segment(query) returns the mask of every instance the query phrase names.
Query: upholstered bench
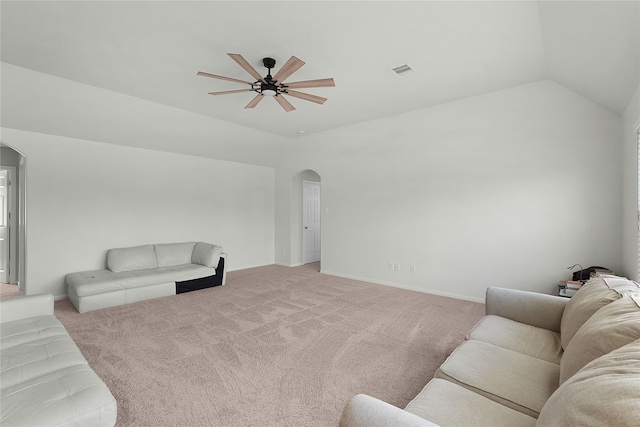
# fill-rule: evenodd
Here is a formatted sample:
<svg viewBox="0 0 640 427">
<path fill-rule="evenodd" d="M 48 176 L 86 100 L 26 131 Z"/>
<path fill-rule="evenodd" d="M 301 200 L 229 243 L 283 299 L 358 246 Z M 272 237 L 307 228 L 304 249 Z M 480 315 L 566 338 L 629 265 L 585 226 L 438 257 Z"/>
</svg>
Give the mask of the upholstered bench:
<svg viewBox="0 0 640 427">
<path fill-rule="evenodd" d="M 117 421 L 117 403 L 107 386 L 92 369 L 60 321 L 55 317 L 53 296 L 49 294 L 10 298 L 0 302 L 1 372 L 0 391 L 0 426 L 79 426 L 112 427 Z"/>
<path fill-rule="evenodd" d="M 71 273 L 66 276 L 69 299 L 80 313 L 191 291 L 222 285 L 226 282 L 226 255 L 220 246 L 202 242 L 186 242 L 184 243 L 156 244 L 109 250 L 107 254 L 107 269 Z"/>
</svg>

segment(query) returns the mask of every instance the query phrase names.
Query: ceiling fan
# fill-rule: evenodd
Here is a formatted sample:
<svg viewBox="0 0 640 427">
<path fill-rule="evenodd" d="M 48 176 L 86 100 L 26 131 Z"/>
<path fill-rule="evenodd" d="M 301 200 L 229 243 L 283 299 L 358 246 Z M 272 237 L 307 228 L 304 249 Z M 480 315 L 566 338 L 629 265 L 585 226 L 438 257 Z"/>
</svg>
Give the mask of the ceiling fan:
<svg viewBox="0 0 640 427">
<path fill-rule="evenodd" d="M 302 88 L 335 87 L 334 78 L 330 78 L 284 83 L 284 81 L 306 63 L 293 56 L 285 63 L 275 75 L 271 77 L 271 70 L 277 62 L 271 58 L 263 58 L 263 64 L 268 70 L 267 76 L 263 77 L 239 54 L 227 54 L 257 81 L 252 82 L 198 71 L 197 75 L 249 85 L 251 88 L 214 92 L 210 92 L 209 95 L 220 95 L 254 91 L 258 94 L 245 107 L 245 109 L 253 108 L 266 96 L 272 96 L 287 113 L 296 109 L 283 95 L 286 95 L 321 104 L 325 102 L 326 98 L 294 90 Z"/>
</svg>

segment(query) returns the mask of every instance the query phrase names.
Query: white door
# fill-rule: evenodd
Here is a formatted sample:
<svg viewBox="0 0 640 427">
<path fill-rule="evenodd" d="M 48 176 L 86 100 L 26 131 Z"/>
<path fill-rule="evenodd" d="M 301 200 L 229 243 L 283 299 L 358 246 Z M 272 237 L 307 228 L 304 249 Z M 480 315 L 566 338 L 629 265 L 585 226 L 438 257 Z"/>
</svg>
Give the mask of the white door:
<svg viewBox="0 0 640 427">
<path fill-rule="evenodd" d="M 320 247 L 321 225 L 320 216 L 321 212 L 320 207 L 320 182 L 303 181 L 303 264 L 320 261 Z"/>
<path fill-rule="evenodd" d="M 8 269 L 9 263 L 9 229 L 8 225 L 9 207 L 9 193 L 8 189 L 9 185 L 8 172 L 7 170 L 0 170 L 0 283 L 9 283 L 9 273 Z"/>
</svg>

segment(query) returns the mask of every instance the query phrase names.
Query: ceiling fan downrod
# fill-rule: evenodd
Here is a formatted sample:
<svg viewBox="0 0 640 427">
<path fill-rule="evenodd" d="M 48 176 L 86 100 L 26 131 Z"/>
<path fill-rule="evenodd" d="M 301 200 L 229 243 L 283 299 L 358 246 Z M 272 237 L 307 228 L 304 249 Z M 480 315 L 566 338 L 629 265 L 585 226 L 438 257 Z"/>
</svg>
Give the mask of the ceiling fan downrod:
<svg viewBox="0 0 640 427">
<path fill-rule="evenodd" d="M 278 86 L 274 82 L 270 72 L 274 67 L 276 63 L 275 59 L 271 58 L 263 58 L 263 65 L 268 69 L 268 73 L 263 82 L 255 82 L 260 84 L 259 93 L 264 96 L 275 96 L 279 95 L 280 91 Z"/>
</svg>

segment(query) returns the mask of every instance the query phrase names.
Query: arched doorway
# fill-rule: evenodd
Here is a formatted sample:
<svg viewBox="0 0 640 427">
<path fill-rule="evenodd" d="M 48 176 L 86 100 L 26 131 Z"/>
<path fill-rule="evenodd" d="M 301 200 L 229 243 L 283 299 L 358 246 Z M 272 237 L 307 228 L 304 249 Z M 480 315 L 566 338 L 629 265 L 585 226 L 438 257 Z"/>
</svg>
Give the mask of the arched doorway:
<svg viewBox="0 0 640 427">
<path fill-rule="evenodd" d="M 297 173 L 292 179 L 291 208 L 291 244 L 292 266 L 322 261 L 320 248 L 321 242 L 321 179 L 319 174 L 312 170 L 304 170 Z"/>
<path fill-rule="evenodd" d="M 0 282 L 16 286 L 22 293 L 26 294 L 26 163 L 26 158 L 22 153 L 6 144 L 0 142 Z"/>
</svg>

